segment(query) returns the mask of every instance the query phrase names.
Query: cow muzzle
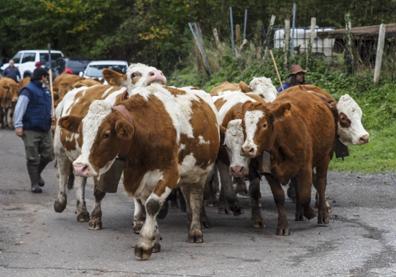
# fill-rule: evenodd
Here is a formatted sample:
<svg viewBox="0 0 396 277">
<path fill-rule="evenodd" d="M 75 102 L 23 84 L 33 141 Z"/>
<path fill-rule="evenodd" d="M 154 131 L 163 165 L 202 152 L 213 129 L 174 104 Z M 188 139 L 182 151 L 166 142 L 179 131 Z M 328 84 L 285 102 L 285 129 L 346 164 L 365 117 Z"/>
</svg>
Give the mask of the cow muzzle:
<svg viewBox="0 0 396 277">
<path fill-rule="evenodd" d="M 358 144 L 367 144 L 369 141 L 369 135 L 368 133 L 364 135 L 359 138 Z"/>
<path fill-rule="evenodd" d="M 248 173 L 248 171 L 246 167 L 237 165 L 235 165 L 230 167 L 230 172 L 233 177 L 243 177 L 247 175 Z"/>
<path fill-rule="evenodd" d="M 153 83 L 158 83 L 164 85 L 166 84 L 167 80 L 162 71 L 158 70 L 153 70 L 148 73 L 148 77 L 147 84 L 149 85 Z"/>
<path fill-rule="evenodd" d="M 90 169 L 89 165 L 88 164 L 80 163 L 73 163 L 74 172 L 77 176 L 88 177 L 92 176 L 94 175 Z"/>
<path fill-rule="evenodd" d="M 257 148 L 255 145 L 249 144 L 244 144 L 241 149 L 241 151 L 242 155 L 250 158 L 254 158 L 256 156 Z"/>
</svg>

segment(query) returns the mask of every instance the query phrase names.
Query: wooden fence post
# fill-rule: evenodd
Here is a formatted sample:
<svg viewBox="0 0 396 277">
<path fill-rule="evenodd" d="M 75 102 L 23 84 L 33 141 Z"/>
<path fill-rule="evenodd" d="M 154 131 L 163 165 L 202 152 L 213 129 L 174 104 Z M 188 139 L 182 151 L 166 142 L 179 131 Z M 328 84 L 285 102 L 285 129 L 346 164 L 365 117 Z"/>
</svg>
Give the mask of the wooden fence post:
<svg viewBox="0 0 396 277">
<path fill-rule="evenodd" d="M 288 59 L 290 51 L 290 20 L 288 19 L 285 20 L 284 37 L 284 68 L 287 69 L 288 69 Z"/>
<path fill-rule="evenodd" d="M 201 29 L 197 23 L 188 23 L 191 32 L 192 32 L 194 40 L 200 54 L 202 61 L 203 65 L 208 76 L 212 75 L 211 74 L 211 71 L 209 63 L 204 47 Z"/>
<path fill-rule="evenodd" d="M 254 36 L 254 42 L 256 49 L 256 59 L 260 59 L 261 58 L 262 50 L 262 34 L 263 22 L 260 20 L 257 21 L 256 30 Z"/>
<path fill-rule="evenodd" d="M 272 32 L 273 26 L 275 22 L 276 16 L 274 15 L 272 15 L 270 21 L 267 31 L 264 44 L 265 48 L 263 59 L 265 60 L 267 58 L 268 54 L 268 50 L 273 39 L 273 35 Z"/>
<path fill-rule="evenodd" d="M 213 28 L 213 35 L 214 37 L 217 50 L 222 54 L 223 54 L 223 50 L 224 50 L 221 42 L 220 41 L 218 33 L 217 28 Z"/>
<path fill-rule="evenodd" d="M 315 17 L 311 17 L 310 36 L 308 43 L 308 49 L 306 49 L 307 53 L 307 68 L 309 68 L 312 64 L 312 50 L 315 40 L 316 34 L 315 30 L 316 24 L 316 19 Z M 306 40 L 306 38 L 303 39 Z"/>
<path fill-rule="evenodd" d="M 234 54 L 235 54 L 235 46 L 234 35 L 233 18 L 233 14 L 232 7 L 229 7 L 229 11 L 230 25 L 230 31 L 231 47 Z"/>
<path fill-rule="evenodd" d="M 379 28 L 379 33 L 377 46 L 376 57 L 374 73 L 374 82 L 375 84 L 378 83 L 380 77 L 380 73 L 381 69 L 383 52 L 385 39 L 386 30 L 385 29 L 385 25 L 383 24 L 381 24 Z"/>
<path fill-rule="evenodd" d="M 351 29 L 352 27 L 351 22 L 350 13 L 348 13 L 345 15 L 346 27 L 346 48 L 344 53 L 347 73 L 349 74 L 353 74 L 354 70 L 354 61 L 352 47 L 352 36 Z"/>
</svg>

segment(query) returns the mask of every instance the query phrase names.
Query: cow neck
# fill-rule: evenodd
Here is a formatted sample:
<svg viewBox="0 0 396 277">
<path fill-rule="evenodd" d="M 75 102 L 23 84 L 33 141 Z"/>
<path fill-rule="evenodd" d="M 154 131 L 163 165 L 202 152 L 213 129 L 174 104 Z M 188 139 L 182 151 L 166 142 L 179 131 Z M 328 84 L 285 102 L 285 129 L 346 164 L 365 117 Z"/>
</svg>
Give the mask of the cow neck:
<svg viewBox="0 0 396 277">
<path fill-rule="evenodd" d="M 123 105 L 112 106 L 112 110 L 117 111 L 121 114 L 121 116 L 127 120 L 127 122 L 133 125 L 133 118 L 130 113 L 126 108 L 124 105 Z M 117 159 L 122 161 L 126 161 L 127 160 L 127 156 L 130 148 L 129 144 L 124 154 L 119 153 Z"/>
</svg>

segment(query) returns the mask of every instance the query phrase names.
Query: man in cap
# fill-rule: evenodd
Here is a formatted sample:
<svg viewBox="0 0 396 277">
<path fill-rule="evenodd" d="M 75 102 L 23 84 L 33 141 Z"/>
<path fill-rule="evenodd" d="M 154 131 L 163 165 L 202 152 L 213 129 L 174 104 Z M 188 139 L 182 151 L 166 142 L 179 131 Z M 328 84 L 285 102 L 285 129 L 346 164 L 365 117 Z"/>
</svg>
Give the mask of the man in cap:
<svg viewBox="0 0 396 277">
<path fill-rule="evenodd" d="M 20 78 L 21 80 L 21 75 L 18 69 L 15 65 L 14 60 L 11 59 L 9 62 L 9 63 L 8 67 L 4 70 L 3 74 L 4 76 L 12 79 L 16 82 L 19 82 Z"/>
<path fill-rule="evenodd" d="M 306 71 L 299 65 L 297 64 L 293 64 L 290 69 L 289 80 L 289 81 L 282 84 L 282 86 L 277 89 L 278 92 L 282 92 L 282 91 L 287 89 L 287 88 L 305 83 L 305 75 Z"/>
<path fill-rule="evenodd" d="M 14 123 L 16 135 L 22 138 L 24 143 L 27 163 L 27 168 L 31 184 L 31 191 L 34 193 L 42 193 L 41 187 L 45 184 L 41 177 L 41 173 L 45 167 L 53 158 L 53 153 L 51 131 L 52 107 L 50 91 L 47 88 L 49 80 L 48 81 L 49 73 L 43 68 L 36 68 L 33 73 L 32 78 L 30 83 L 22 89 L 15 109 L 14 118 Z"/>
</svg>

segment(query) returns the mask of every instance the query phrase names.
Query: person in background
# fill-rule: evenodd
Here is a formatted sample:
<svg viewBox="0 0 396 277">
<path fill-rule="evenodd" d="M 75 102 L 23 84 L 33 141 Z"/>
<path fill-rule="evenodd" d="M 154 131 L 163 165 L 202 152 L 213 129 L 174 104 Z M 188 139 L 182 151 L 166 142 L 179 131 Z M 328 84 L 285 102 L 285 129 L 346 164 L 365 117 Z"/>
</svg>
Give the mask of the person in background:
<svg viewBox="0 0 396 277">
<path fill-rule="evenodd" d="M 299 65 L 297 64 L 293 64 L 290 69 L 289 79 L 290 80 L 284 83 L 283 83 L 281 87 L 277 88 L 278 93 L 283 91 L 290 87 L 292 87 L 298 85 L 305 84 L 305 75 L 306 71 Z"/>
<path fill-rule="evenodd" d="M 41 68 L 43 64 L 42 63 L 41 61 L 37 61 L 35 64 L 35 69 L 40 68 Z"/>
<path fill-rule="evenodd" d="M 27 165 L 27 169 L 31 184 L 31 191 L 34 193 L 42 193 L 41 187 L 45 184 L 41 174 L 47 164 L 54 159 L 51 131 L 52 107 L 50 92 L 47 88 L 49 75 L 47 71 L 43 68 L 38 68 L 34 70 L 30 83 L 22 89 L 14 113 L 14 123 L 16 135 L 22 138 L 24 143 Z"/>
<path fill-rule="evenodd" d="M 12 79 L 16 82 L 19 82 L 20 78 L 21 80 L 21 75 L 18 69 L 15 65 L 14 61 L 11 59 L 9 62 L 9 66 L 4 70 L 3 75 L 5 77 L 11 78 Z"/>
</svg>

